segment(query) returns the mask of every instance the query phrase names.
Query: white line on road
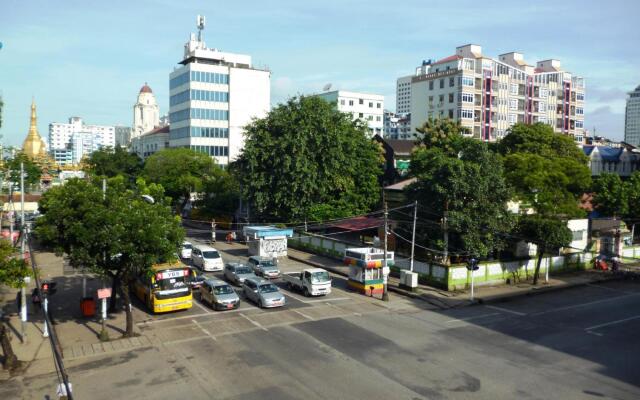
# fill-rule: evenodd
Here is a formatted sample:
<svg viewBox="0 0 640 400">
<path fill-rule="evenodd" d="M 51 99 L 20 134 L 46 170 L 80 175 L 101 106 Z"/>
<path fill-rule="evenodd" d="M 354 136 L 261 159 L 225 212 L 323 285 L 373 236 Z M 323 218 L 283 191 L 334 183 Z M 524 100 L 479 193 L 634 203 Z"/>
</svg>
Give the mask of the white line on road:
<svg viewBox="0 0 640 400">
<path fill-rule="evenodd" d="M 446 322 L 446 323 L 461 322 L 472 320 L 476 319 L 483 318 L 491 316 L 500 315 L 500 313 L 489 313 L 491 314 L 487 314 L 476 316 L 465 318 L 458 319 L 454 319 L 447 321 Z"/>
<path fill-rule="evenodd" d="M 263 326 L 258 322 L 253 320 L 244 314 L 243 313 L 239 313 L 239 315 L 246 319 L 254 325 L 259 328 L 260 328 L 265 331 L 268 331 L 268 329 Z"/>
<path fill-rule="evenodd" d="M 194 319 L 190 320 L 203 332 L 216 342 L 218 340 L 207 330 L 203 327 Z"/>
<path fill-rule="evenodd" d="M 487 305 L 484 307 L 508 313 L 515 315 L 522 316 L 528 315 L 525 313 L 519 312 L 504 308 L 490 305 Z"/>
<path fill-rule="evenodd" d="M 640 293 L 631 294 L 609 298 L 603 300 L 599 300 L 591 302 L 584 303 L 568 306 L 555 308 L 550 310 L 540 312 L 531 314 L 533 316 L 541 315 L 545 314 L 577 308 L 588 306 L 596 304 L 619 300 L 620 299 L 635 296 L 639 296 Z"/>
<path fill-rule="evenodd" d="M 633 320 L 640 318 L 640 314 L 635 316 L 631 317 L 606 323 L 601 324 L 586 328 L 585 331 L 590 331 L 598 329 L 604 327 L 618 324 Z"/>
<path fill-rule="evenodd" d="M 299 311 L 294 309 L 293 311 L 296 313 L 309 320 L 314 320 L 313 318 Z"/>
<path fill-rule="evenodd" d="M 611 291 L 618 292 L 616 293 L 632 294 L 636 292 L 634 292 L 621 290 L 613 288 L 611 288 L 604 286 L 600 286 L 602 285 L 588 283 L 586 286 L 593 287 L 601 289 L 605 289 Z"/>
<path fill-rule="evenodd" d="M 174 317 L 162 319 L 151 320 L 143 321 L 136 324 L 138 325 L 152 324 L 162 322 L 167 322 L 184 319 L 193 318 L 210 315 L 212 313 L 200 313 L 202 314 L 188 315 Z"/>
<path fill-rule="evenodd" d="M 201 309 L 209 314 L 213 312 L 211 310 L 206 308 L 202 305 L 200 304 L 199 300 L 194 299 L 193 298 L 192 303 L 196 305 Z"/>
</svg>

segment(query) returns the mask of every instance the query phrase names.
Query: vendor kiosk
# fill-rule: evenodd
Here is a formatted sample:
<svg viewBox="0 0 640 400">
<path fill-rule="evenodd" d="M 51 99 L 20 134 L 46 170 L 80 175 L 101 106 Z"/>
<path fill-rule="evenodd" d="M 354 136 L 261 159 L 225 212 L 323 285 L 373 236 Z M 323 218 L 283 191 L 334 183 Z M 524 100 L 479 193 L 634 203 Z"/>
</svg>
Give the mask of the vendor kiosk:
<svg viewBox="0 0 640 400">
<path fill-rule="evenodd" d="M 293 229 L 283 229 L 270 226 L 244 226 L 243 231 L 244 239 L 247 241 L 248 253 L 251 256 L 271 257 L 274 258 L 287 256 L 287 238 L 293 237 Z"/>
<path fill-rule="evenodd" d="M 349 266 L 348 283 L 349 287 L 363 294 L 370 296 L 383 293 L 383 287 L 389 272 L 384 270 L 384 250 L 376 248 L 367 247 L 365 248 L 349 248 L 345 250 L 344 260 L 344 264 Z M 387 267 L 394 266 L 394 252 L 387 251 Z"/>
</svg>

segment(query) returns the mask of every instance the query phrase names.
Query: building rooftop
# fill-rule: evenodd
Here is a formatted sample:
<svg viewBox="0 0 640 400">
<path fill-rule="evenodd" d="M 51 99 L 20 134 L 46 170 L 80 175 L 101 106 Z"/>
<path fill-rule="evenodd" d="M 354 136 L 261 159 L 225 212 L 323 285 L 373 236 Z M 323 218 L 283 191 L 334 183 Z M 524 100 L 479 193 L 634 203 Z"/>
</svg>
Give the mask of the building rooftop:
<svg viewBox="0 0 640 400">
<path fill-rule="evenodd" d="M 152 93 L 152 91 L 151 89 L 146 82 L 145 82 L 144 86 L 142 86 L 139 92 L 140 93 Z"/>
<path fill-rule="evenodd" d="M 457 55 L 453 55 L 439 60 L 435 62 L 432 64 L 430 65 L 436 65 L 445 63 L 461 59 L 462 57 Z"/>
</svg>

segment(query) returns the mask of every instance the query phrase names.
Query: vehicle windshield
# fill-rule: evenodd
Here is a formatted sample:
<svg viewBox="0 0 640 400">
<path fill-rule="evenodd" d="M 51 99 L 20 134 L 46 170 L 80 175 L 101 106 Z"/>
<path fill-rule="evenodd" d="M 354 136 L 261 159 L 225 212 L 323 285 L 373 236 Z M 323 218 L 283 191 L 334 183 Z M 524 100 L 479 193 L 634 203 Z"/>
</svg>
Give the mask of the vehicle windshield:
<svg viewBox="0 0 640 400">
<path fill-rule="evenodd" d="M 249 267 L 243 266 L 241 267 L 237 267 L 235 270 L 236 274 L 251 274 L 252 272 L 252 271 Z"/>
<path fill-rule="evenodd" d="M 268 260 L 264 261 L 260 261 L 260 263 L 259 263 L 263 268 L 267 269 L 271 268 L 275 268 L 275 264 L 271 260 Z"/>
<path fill-rule="evenodd" d="M 214 286 L 213 289 L 214 294 L 218 295 L 227 294 L 231 294 L 234 292 L 232 288 L 228 285 L 222 285 L 218 286 Z"/>
<path fill-rule="evenodd" d="M 277 286 L 276 286 L 273 284 L 263 284 L 265 285 L 260 285 L 259 288 L 260 293 L 268 293 L 277 292 L 278 290 Z"/>
<path fill-rule="evenodd" d="M 183 249 L 192 249 L 192 244 L 184 244 L 182 245 Z"/>
<path fill-rule="evenodd" d="M 219 258 L 221 257 L 217 251 L 203 251 L 202 253 L 204 258 L 212 259 Z"/>
<path fill-rule="evenodd" d="M 159 290 L 163 291 L 170 290 L 179 290 L 187 287 L 184 277 L 180 278 L 172 278 L 157 280 L 156 282 L 156 286 Z"/>
<path fill-rule="evenodd" d="M 330 279 L 328 272 L 324 271 L 320 271 L 322 272 L 315 272 L 311 274 L 311 282 L 314 283 L 323 283 L 329 281 Z"/>
</svg>

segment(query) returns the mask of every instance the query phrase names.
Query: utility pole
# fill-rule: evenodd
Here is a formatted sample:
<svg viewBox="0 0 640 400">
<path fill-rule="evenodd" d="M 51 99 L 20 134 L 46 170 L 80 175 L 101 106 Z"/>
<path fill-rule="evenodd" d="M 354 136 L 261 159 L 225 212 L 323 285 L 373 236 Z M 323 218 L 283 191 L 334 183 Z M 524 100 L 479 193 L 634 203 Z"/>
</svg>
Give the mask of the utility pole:
<svg viewBox="0 0 640 400">
<path fill-rule="evenodd" d="M 21 205 L 21 253 L 23 260 L 25 255 L 25 216 L 24 209 L 25 205 L 24 192 L 24 165 L 22 161 L 20 165 Z M 26 333 L 27 311 L 26 292 L 26 287 L 27 281 L 24 279 L 20 294 L 21 298 L 21 335 L 24 343 L 26 343 L 27 338 Z"/>
<path fill-rule="evenodd" d="M 416 199 L 416 201 L 414 201 L 414 216 L 413 223 L 412 242 L 411 253 L 410 268 L 410 272 L 413 272 L 414 263 L 415 241 L 416 228 L 417 216 L 417 208 L 418 204 Z"/>
<path fill-rule="evenodd" d="M 387 202 L 384 199 L 384 193 L 383 191 L 384 209 L 384 251 L 383 255 L 384 259 L 383 266 L 383 288 L 382 301 L 389 301 L 388 286 L 388 275 L 387 252 L 388 214 Z"/>
<path fill-rule="evenodd" d="M 448 264 L 447 259 L 448 261 L 448 244 L 449 240 L 448 231 L 448 220 L 447 222 L 448 214 L 448 201 L 445 201 L 445 206 L 443 214 L 443 219 L 444 243 L 443 260 L 444 264 Z"/>
<path fill-rule="evenodd" d="M 107 297 L 103 297 L 101 303 L 101 330 L 99 334 L 100 340 L 104 341 L 108 341 L 109 339 L 108 331 L 106 330 L 107 308 Z M 106 179 L 103 178 L 102 185 L 103 197 L 103 201 L 106 201 L 106 192 L 107 186 Z M 83 291 L 85 290 L 86 286 L 85 280 L 87 276 L 83 276 Z M 105 289 L 105 282 L 103 277 L 102 282 L 102 289 Z M 104 254 L 104 262 L 107 263 L 106 251 Z M 83 292 L 83 296 L 85 295 Z"/>
</svg>

